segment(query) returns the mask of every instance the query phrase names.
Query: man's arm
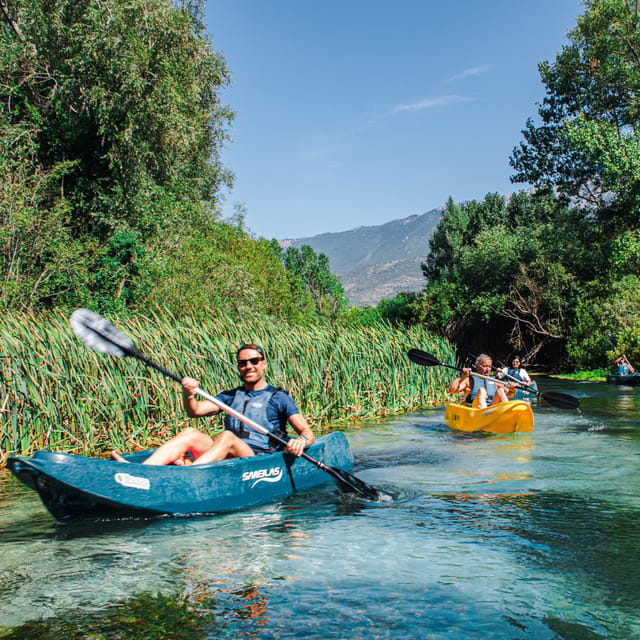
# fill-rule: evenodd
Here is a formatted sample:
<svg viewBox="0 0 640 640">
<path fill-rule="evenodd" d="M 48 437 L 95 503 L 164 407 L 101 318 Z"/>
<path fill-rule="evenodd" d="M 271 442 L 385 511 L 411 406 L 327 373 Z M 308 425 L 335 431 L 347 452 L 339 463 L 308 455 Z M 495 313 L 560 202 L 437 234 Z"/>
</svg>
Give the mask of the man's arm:
<svg viewBox="0 0 640 640">
<path fill-rule="evenodd" d="M 300 413 L 292 414 L 288 419 L 288 424 L 291 425 L 298 435 L 298 437 L 294 439 L 290 439 L 287 444 L 287 451 L 292 454 L 298 456 L 302 454 L 305 448 L 311 445 L 315 440 L 314 434 L 306 420 Z"/>
<path fill-rule="evenodd" d="M 221 409 L 215 404 L 209 400 L 205 399 L 200 401 L 195 398 L 195 391 L 199 386 L 199 381 L 189 377 L 182 378 L 182 389 L 183 405 L 186 412 L 189 417 L 193 418 L 209 416 L 219 413 Z"/>
<path fill-rule="evenodd" d="M 447 388 L 447 392 L 451 394 L 461 393 L 470 389 L 470 369 L 465 368 L 463 371 L 463 375 L 453 380 Z"/>
</svg>

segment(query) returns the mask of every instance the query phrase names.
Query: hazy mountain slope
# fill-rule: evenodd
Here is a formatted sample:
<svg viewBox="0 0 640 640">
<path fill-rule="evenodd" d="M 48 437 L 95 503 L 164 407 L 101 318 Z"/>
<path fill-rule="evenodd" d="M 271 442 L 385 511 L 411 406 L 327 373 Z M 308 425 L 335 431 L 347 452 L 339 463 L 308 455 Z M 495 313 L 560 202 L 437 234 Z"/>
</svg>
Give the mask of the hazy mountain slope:
<svg viewBox="0 0 640 640">
<path fill-rule="evenodd" d="M 445 209 L 437 208 L 421 215 L 414 215 L 376 226 L 364 226 L 343 232 L 327 233 L 305 238 L 280 240 L 282 247 L 309 245 L 318 253 L 325 253 L 329 259 L 332 271 L 340 276 L 351 305 L 363 306 L 376 304 L 380 299 L 392 297 L 398 293 L 408 291 L 419 291 L 425 284 L 419 264 L 425 259 L 428 252 L 428 242 Z"/>
</svg>

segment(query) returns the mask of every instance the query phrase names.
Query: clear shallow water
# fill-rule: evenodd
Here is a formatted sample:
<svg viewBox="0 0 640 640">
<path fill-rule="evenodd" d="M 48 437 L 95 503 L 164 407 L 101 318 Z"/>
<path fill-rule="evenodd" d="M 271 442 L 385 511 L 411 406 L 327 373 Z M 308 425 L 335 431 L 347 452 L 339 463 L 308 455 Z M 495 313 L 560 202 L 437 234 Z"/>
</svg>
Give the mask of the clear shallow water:
<svg viewBox="0 0 640 640">
<path fill-rule="evenodd" d="M 568 392 L 581 398 L 583 415 L 534 405 L 535 432 L 513 436 L 478 436 L 452 433 L 443 423 L 444 408 L 414 413 L 346 432 L 357 458 L 354 473 L 369 483 L 399 495 L 391 504 L 371 504 L 340 494 L 331 482 L 318 491 L 253 510 L 219 517 L 56 525 L 34 494 L 4 473 L 0 478 L 0 626 L 20 634 L 23 623 L 73 618 L 81 630 L 85 621 L 119 603 L 159 594 L 186 602 L 192 616 L 210 616 L 195 637 L 316 638 L 542 638 L 640 638 L 640 505 L 638 473 L 640 462 L 640 389 L 539 379 L 540 390 Z M 162 602 L 157 615 L 169 615 Z"/>
</svg>

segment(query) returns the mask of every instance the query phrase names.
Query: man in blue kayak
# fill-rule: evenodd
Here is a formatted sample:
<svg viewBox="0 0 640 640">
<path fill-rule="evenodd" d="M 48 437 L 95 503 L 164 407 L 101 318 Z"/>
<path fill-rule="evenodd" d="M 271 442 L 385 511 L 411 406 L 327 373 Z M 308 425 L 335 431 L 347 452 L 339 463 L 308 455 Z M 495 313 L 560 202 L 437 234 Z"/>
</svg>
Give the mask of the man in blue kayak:
<svg viewBox="0 0 640 640">
<path fill-rule="evenodd" d="M 489 379 L 492 369 L 492 358 L 484 353 L 476 357 L 474 368 L 476 373 L 483 377 L 472 376 L 472 368 L 463 368 L 463 375 L 452 381 L 447 390 L 449 394 L 465 393 L 464 403 L 475 408 L 482 408 L 508 401 L 507 392 L 504 384 Z"/>
<path fill-rule="evenodd" d="M 257 344 L 244 344 L 236 352 L 236 362 L 243 386 L 221 392 L 216 398 L 287 442 L 286 451 L 296 456 L 301 455 L 305 448 L 313 443 L 314 437 L 312 430 L 289 395 L 283 390 L 268 384 L 265 379 L 266 361 L 263 349 Z M 225 418 L 225 429 L 214 438 L 192 427 L 188 427 L 158 448 L 144 463 L 153 465 L 184 464 L 188 453 L 194 464 L 202 464 L 234 457 L 246 457 L 274 451 L 273 441 L 265 434 L 260 433 L 228 414 Z M 200 381 L 186 376 L 182 381 L 183 403 L 187 414 L 191 419 L 217 415 L 222 410 L 208 399 L 198 400 L 195 395 Z M 290 438 L 286 433 L 287 423 L 295 430 L 297 438 Z M 121 461 L 125 461 L 118 453 L 112 452 L 112 458 Z"/>
</svg>

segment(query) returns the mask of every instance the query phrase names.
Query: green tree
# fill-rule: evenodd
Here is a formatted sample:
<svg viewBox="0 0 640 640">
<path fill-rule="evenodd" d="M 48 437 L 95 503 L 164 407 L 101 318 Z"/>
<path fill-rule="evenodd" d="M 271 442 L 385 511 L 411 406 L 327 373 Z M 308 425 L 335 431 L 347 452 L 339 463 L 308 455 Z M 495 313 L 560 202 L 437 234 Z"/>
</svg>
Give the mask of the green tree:
<svg viewBox="0 0 640 640">
<path fill-rule="evenodd" d="M 597 368 L 608 367 L 621 352 L 625 353 L 635 365 L 640 364 L 640 326 L 638 319 L 640 312 L 640 280 L 637 275 L 627 275 L 617 281 L 593 283 L 581 291 L 577 301 L 576 320 L 568 336 L 568 352 L 573 365 L 583 368 Z M 606 336 L 610 333 L 615 336 L 619 346 L 617 351 Z"/>
<path fill-rule="evenodd" d="M 512 152 L 511 163 L 515 170 L 513 181 L 552 188 L 569 201 L 580 202 L 604 222 L 624 227 L 637 226 L 639 181 L 638 142 L 640 79 L 640 21 L 638 3 L 630 0 L 588 0 L 584 14 L 578 18 L 577 25 L 569 34 L 570 41 L 552 63 L 545 61 L 539 65 L 540 75 L 546 87 L 546 96 L 539 107 L 540 125 L 529 120 L 523 133 L 524 141 Z"/>
<path fill-rule="evenodd" d="M 299 300 L 281 261 L 275 254 L 269 240 L 251 238 L 244 230 L 236 226 L 211 221 L 192 230 L 190 234 L 173 237 L 173 243 L 166 243 L 153 258 L 151 269 L 153 288 L 141 293 L 139 303 L 143 308 L 160 305 L 179 315 L 189 313 L 200 316 L 210 316 L 219 311 L 237 318 L 268 315 L 294 320 L 307 320 L 299 305 Z"/>
<path fill-rule="evenodd" d="M 381 317 L 377 307 L 367 306 L 362 308 L 355 306 L 349 307 L 345 314 L 339 318 L 338 322 L 343 323 L 348 326 L 364 327 L 377 325 L 381 322 Z"/>
<path fill-rule="evenodd" d="M 230 81 L 223 57 L 213 51 L 203 31 L 199 1 L 178 7 L 165 0 L 116 0 L 98 4 L 85 0 L 19 0 L 2 6 L 4 20 L 0 24 L 0 149 L 6 154 L 3 167 L 12 172 L 12 192 L 3 191 L 0 275 L 13 294 L 3 302 L 28 308 L 93 301 L 104 308 L 131 305 L 151 283 L 154 259 L 178 236 L 188 234 L 190 228 L 205 225 L 214 215 L 216 196 L 222 185 L 231 183 L 231 175 L 220 164 L 219 153 L 233 112 L 219 101 L 219 92 Z M 45 231 L 55 239 L 49 251 L 29 247 L 29 234 Z M 71 269 L 61 263 L 65 254 L 81 264 Z M 26 272 L 15 268 L 17 255 L 23 264 L 32 263 Z M 11 200 L 22 187 L 30 195 Z M 21 255 L 12 249 L 19 244 Z"/>
<path fill-rule="evenodd" d="M 469 213 L 465 208 L 454 203 L 453 198 L 449 197 L 445 211 L 429 242 L 429 249 L 426 260 L 421 264 L 423 273 L 428 282 L 432 283 L 440 280 L 455 279 L 456 266 L 459 260 L 460 253 L 463 249 L 466 229 L 469 224 Z"/>
<path fill-rule="evenodd" d="M 507 202 L 495 194 L 489 194 L 486 199 L 457 206 L 450 203 L 439 227 L 435 230 L 430 245 L 435 254 L 427 259 L 424 270 L 427 277 L 427 288 L 412 305 L 415 315 L 432 329 L 459 343 L 462 351 L 490 350 L 497 355 L 519 350 L 529 360 L 542 351 L 543 357 L 556 360 L 564 359 L 564 339 L 574 316 L 576 292 L 582 277 L 593 277 L 596 265 L 603 265 L 604 258 L 597 249 L 586 250 L 585 246 L 590 228 L 584 216 L 572 216 L 566 206 L 550 195 L 519 192 Z M 482 337 L 482 344 L 474 343 Z"/>
<path fill-rule="evenodd" d="M 413 292 L 402 292 L 391 298 L 379 300 L 376 308 L 381 319 L 387 320 L 390 324 L 395 326 L 402 325 L 412 325 L 415 321 L 413 306 L 417 298 L 417 294 Z"/>
<path fill-rule="evenodd" d="M 292 289 L 297 298 L 301 312 L 309 319 L 309 300 L 313 306 L 313 317 L 318 319 L 333 320 L 345 312 L 348 302 L 344 294 L 344 290 L 340 278 L 331 272 L 328 258 L 324 253 L 316 254 L 312 247 L 304 244 L 300 249 L 290 246 L 283 250 L 275 238 L 271 243 L 274 254 L 282 260 Z"/>
</svg>

